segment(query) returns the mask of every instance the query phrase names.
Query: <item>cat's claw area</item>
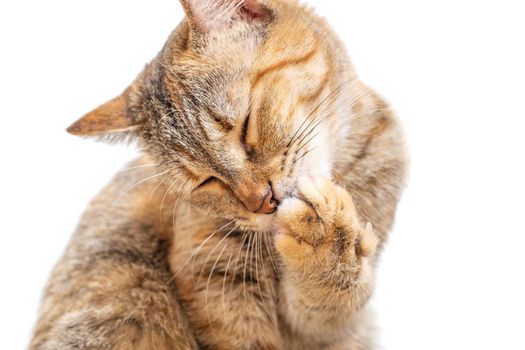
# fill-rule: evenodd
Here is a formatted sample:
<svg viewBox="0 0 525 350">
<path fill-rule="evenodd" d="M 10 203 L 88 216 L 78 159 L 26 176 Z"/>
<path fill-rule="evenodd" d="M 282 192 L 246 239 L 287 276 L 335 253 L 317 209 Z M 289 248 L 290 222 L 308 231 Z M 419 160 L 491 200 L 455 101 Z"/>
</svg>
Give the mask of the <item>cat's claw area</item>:
<svg viewBox="0 0 525 350">
<path fill-rule="evenodd" d="M 343 188 L 324 177 L 314 177 L 306 176 L 298 180 L 298 197 L 285 199 L 279 208 L 275 221 L 275 244 L 277 249 L 286 261 L 293 264 L 308 264 L 314 261 L 313 256 L 318 256 L 323 259 L 336 255 L 350 256 L 354 258 L 370 256 L 374 254 L 378 241 L 370 223 L 364 226 L 360 223 L 350 194 Z"/>
</svg>

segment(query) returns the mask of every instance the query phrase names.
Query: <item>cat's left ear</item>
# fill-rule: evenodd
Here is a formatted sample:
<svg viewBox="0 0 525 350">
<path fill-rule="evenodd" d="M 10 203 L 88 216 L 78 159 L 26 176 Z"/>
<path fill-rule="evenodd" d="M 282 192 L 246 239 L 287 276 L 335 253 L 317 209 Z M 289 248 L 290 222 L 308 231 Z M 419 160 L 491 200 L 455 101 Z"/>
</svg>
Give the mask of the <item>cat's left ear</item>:
<svg viewBox="0 0 525 350">
<path fill-rule="evenodd" d="M 270 19 L 272 14 L 270 10 L 264 5 L 262 0 L 180 0 L 185 10 L 188 20 L 193 29 L 201 33 L 206 33 L 222 29 L 226 27 L 233 21 L 238 19 L 251 22 L 266 22 Z"/>
<path fill-rule="evenodd" d="M 128 106 L 129 88 L 121 95 L 105 103 L 88 113 L 68 127 L 67 131 L 72 134 L 78 136 L 101 136 L 131 131 L 139 126 L 140 122 L 133 117 L 129 112 Z"/>
</svg>

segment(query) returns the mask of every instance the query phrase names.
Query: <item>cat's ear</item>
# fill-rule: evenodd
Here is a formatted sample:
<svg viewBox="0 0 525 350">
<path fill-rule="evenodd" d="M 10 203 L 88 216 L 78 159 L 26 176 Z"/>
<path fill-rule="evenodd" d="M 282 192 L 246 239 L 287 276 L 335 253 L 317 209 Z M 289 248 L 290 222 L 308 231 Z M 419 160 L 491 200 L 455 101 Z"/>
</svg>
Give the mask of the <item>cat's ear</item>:
<svg viewBox="0 0 525 350">
<path fill-rule="evenodd" d="M 264 6 L 261 0 L 180 0 L 184 8 L 190 24 L 194 29 L 202 33 L 212 32 L 211 31 L 223 29 L 229 25 L 232 21 L 238 19 L 254 23 L 259 22 L 267 22 L 271 17 L 271 12 L 268 8 Z"/>
<path fill-rule="evenodd" d="M 128 89 L 123 94 L 105 103 L 88 113 L 68 127 L 67 131 L 72 134 L 78 136 L 101 136 L 120 133 L 130 131 L 138 127 L 140 123 L 129 113 L 128 106 Z"/>
</svg>

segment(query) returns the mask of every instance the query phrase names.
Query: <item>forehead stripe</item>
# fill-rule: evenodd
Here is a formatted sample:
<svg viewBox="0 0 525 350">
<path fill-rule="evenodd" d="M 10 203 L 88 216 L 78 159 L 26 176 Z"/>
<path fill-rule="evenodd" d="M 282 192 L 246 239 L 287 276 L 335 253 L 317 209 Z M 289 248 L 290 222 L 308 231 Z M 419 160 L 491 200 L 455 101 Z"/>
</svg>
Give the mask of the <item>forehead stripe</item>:
<svg viewBox="0 0 525 350">
<path fill-rule="evenodd" d="M 252 80 L 252 88 L 256 86 L 260 82 L 262 78 L 271 73 L 275 71 L 283 69 L 288 66 L 302 64 L 306 63 L 312 59 L 317 53 L 317 49 L 313 49 L 302 57 L 286 60 L 276 63 L 258 72 Z"/>
</svg>

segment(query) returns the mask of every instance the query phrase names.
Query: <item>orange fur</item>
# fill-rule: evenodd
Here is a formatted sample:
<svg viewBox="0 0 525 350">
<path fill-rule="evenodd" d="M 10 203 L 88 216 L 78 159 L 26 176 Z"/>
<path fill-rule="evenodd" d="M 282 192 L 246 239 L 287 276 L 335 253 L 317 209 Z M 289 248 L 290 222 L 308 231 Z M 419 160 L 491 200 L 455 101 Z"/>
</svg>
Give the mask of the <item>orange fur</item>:
<svg viewBox="0 0 525 350">
<path fill-rule="evenodd" d="M 143 147 L 145 155 L 116 177 L 88 208 L 63 258 L 56 267 L 47 288 L 31 349 L 345 349 L 364 350 L 373 348 L 373 322 L 367 302 L 373 291 L 375 266 L 392 224 L 405 176 L 406 159 L 400 127 L 389 107 L 375 92 L 360 82 L 339 40 L 324 20 L 294 0 L 202 0 L 183 0 L 188 18 L 175 30 L 158 56 L 144 69 L 124 95 L 86 115 L 70 131 L 80 135 L 120 135 L 124 129 Z M 277 212 L 257 209 L 279 204 Z"/>
</svg>

